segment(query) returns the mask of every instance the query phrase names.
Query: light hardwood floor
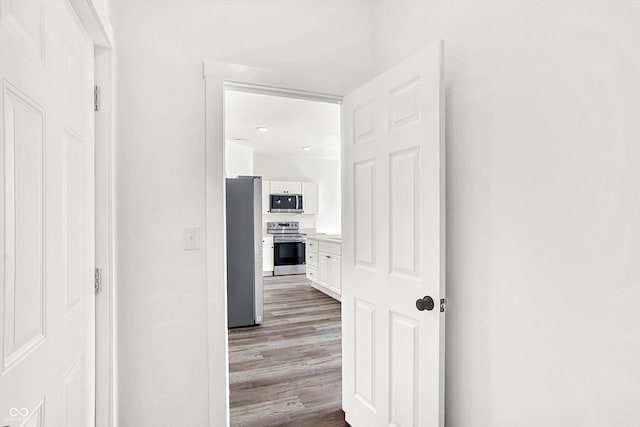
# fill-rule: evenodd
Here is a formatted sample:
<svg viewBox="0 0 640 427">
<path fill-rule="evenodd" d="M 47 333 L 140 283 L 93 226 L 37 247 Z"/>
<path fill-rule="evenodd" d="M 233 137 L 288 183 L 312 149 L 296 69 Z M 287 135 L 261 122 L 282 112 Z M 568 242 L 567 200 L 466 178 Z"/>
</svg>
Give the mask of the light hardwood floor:
<svg viewBox="0 0 640 427">
<path fill-rule="evenodd" d="M 341 338 L 340 303 L 312 288 L 304 275 L 264 277 L 264 324 L 257 327 L 229 329 L 230 398 L 231 426 L 274 426 L 281 425 L 310 426 L 347 426 L 341 407 Z"/>
</svg>

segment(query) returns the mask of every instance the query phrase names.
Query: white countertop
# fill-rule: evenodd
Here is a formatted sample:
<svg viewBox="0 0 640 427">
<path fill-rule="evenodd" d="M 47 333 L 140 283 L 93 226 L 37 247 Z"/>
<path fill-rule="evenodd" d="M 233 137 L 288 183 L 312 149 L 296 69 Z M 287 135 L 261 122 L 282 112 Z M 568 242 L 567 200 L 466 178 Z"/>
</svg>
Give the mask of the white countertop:
<svg viewBox="0 0 640 427">
<path fill-rule="evenodd" d="M 332 242 L 337 243 L 341 243 L 342 237 L 340 234 L 333 234 L 319 233 L 307 232 L 303 233 L 307 239 L 322 241 Z M 265 239 L 268 241 L 273 242 L 274 234 L 263 234 L 263 240 Z"/>
<path fill-rule="evenodd" d="M 342 237 L 341 235 L 331 234 L 324 234 L 320 233 L 322 234 L 308 234 L 306 235 L 307 239 L 311 239 L 320 241 L 324 241 L 337 243 L 341 243 Z"/>
</svg>

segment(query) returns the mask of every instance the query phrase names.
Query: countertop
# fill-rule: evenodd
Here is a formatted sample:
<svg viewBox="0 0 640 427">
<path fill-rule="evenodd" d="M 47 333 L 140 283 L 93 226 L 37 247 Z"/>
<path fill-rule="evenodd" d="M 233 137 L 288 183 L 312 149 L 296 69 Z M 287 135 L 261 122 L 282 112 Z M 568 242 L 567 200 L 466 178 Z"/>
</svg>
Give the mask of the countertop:
<svg viewBox="0 0 640 427">
<path fill-rule="evenodd" d="M 307 232 L 305 233 L 303 232 L 306 238 L 314 240 L 330 242 L 337 243 L 341 243 L 342 236 L 338 234 L 329 234 L 321 233 Z M 272 234 L 264 234 L 263 239 L 267 239 L 272 240 L 274 235 Z"/>
<path fill-rule="evenodd" d="M 307 239 L 311 239 L 315 240 L 322 241 L 337 243 L 341 243 L 342 237 L 341 235 L 331 234 L 311 234 L 311 233 L 306 235 Z"/>
</svg>

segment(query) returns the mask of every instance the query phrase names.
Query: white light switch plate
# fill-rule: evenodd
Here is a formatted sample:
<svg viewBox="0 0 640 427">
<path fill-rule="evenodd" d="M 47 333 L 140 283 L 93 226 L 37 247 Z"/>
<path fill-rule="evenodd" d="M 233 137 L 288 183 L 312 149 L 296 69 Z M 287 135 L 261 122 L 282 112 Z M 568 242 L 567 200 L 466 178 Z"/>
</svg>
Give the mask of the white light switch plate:
<svg viewBox="0 0 640 427">
<path fill-rule="evenodd" d="M 184 227 L 184 250 L 200 250 L 200 227 Z"/>
</svg>

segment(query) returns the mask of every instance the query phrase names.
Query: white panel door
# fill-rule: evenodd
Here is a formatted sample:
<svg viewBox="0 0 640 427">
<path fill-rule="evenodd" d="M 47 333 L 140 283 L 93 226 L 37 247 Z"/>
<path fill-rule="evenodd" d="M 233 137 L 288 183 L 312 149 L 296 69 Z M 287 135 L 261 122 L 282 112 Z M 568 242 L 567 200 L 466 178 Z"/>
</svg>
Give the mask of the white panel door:
<svg viewBox="0 0 640 427">
<path fill-rule="evenodd" d="M 94 309 L 93 286 L 94 247 L 93 114 L 92 102 L 93 72 L 93 46 L 67 0 L 0 0 L 0 193 L 0 245 L 3 255 L 0 262 L 0 426 L 61 426 L 86 427 L 94 424 Z"/>
<path fill-rule="evenodd" d="M 444 426 L 444 313 L 440 311 L 440 300 L 445 298 L 444 265 L 444 166 L 442 42 L 437 42 L 371 81 L 345 98 L 343 106 L 343 175 L 345 179 L 343 195 L 342 305 L 343 323 L 343 405 L 347 421 L 355 427 L 386 426 Z"/>
</svg>

